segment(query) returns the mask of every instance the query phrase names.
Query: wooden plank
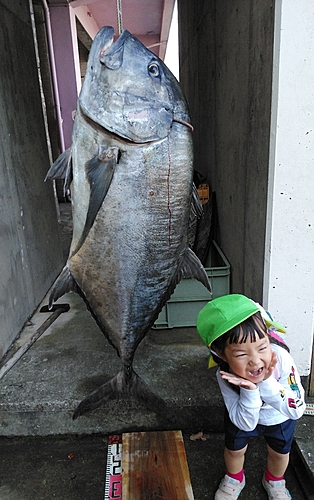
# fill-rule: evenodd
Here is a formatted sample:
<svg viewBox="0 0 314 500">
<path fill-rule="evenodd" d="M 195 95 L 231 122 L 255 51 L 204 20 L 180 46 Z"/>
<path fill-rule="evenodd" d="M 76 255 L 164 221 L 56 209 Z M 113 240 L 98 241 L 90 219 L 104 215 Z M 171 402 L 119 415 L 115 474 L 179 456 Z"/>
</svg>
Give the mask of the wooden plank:
<svg viewBox="0 0 314 500">
<path fill-rule="evenodd" d="M 194 500 L 190 479 L 183 439 L 181 431 L 164 431 L 160 432 L 143 432 L 127 433 L 122 435 L 122 500 Z"/>
</svg>

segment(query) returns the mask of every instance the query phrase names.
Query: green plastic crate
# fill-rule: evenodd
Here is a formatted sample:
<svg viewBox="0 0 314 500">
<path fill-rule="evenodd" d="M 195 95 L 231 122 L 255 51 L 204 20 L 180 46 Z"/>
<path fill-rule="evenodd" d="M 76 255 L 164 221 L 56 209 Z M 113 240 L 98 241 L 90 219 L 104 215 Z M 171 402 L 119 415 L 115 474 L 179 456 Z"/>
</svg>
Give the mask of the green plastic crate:
<svg viewBox="0 0 314 500">
<path fill-rule="evenodd" d="M 208 259 L 206 263 L 205 269 L 212 287 L 212 293 L 211 295 L 204 285 L 197 280 L 193 279 L 182 279 L 177 285 L 173 294 L 161 311 L 153 327 L 155 329 L 167 329 L 177 327 L 191 327 L 195 326 L 198 313 L 205 306 L 208 301 L 220 296 L 230 293 L 230 265 L 223 253 L 215 241 L 213 241 Z"/>
</svg>

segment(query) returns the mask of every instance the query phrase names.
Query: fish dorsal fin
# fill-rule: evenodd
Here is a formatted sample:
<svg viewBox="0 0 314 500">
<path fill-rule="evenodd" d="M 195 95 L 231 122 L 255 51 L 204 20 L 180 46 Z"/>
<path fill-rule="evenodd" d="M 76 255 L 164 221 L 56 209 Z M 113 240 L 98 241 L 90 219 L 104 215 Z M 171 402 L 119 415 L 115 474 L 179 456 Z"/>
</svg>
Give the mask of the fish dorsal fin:
<svg viewBox="0 0 314 500">
<path fill-rule="evenodd" d="M 119 149 L 115 147 L 105 148 L 100 146 L 99 153 L 85 164 L 86 173 L 90 186 L 90 196 L 89 205 L 84 228 L 78 243 L 75 249 L 72 253 L 72 256 L 79 250 L 92 226 L 110 186 L 115 168 L 118 162 Z"/>
<path fill-rule="evenodd" d="M 201 218 L 203 214 L 203 209 L 198 192 L 195 184 L 193 183 L 192 195 L 191 206 L 191 211 L 192 215 L 198 217 L 196 218 Z"/>
<path fill-rule="evenodd" d="M 52 288 L 49 298 L 49 308 L 51 308 L 52 304 L 56 301 L 67 292 L 73 291 L 77 292 L 78 288 L 76 283 L 69 270 L 68 266 L 66 265 L 61 272 L 59 276 L 55 282 Z"/>
<path fill-rule="evenodd" d="M 45 181 L 50 179 L 65 178 L 69 178 L 69 170 L 72 170 L 72 148 L 70 147 L 61 154 L 52 165 L 49 170 L 46 176 Z"/>
</svg>

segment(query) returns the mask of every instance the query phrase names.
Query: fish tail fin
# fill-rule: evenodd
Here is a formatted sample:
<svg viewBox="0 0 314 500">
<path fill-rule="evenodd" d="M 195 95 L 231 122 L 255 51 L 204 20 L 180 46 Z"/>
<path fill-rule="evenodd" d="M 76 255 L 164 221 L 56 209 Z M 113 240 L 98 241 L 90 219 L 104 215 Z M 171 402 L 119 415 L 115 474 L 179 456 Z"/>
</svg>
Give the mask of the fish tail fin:
<svg viewBox="0 0 314 500">
<path fill-rule="evenodd" d="M 73 415 L 73 420 L 76 420 L 80 416 L 105 404 L 109 401 L 115 399 L 137 400 L 148 408 L 157 413 L 159 413 L 165 410 L 167 406 L 164 400 L 148 386 L 140 376 L 132 369 L 130 373 L 126 369 L 122 369 L 118 374 L 93 392 L 78 405 Z"/>
<path fill-rule="evenodd" d="M 53 303 L 66 293 L 72 291 L 78 292 L 78 288 L 76 283 L 67 266 L 65 266 L 61 272 L 59 276 L 55 282 L 50 293 L 49 300 L 49 309 L 52 307 Z"/>
</svg>

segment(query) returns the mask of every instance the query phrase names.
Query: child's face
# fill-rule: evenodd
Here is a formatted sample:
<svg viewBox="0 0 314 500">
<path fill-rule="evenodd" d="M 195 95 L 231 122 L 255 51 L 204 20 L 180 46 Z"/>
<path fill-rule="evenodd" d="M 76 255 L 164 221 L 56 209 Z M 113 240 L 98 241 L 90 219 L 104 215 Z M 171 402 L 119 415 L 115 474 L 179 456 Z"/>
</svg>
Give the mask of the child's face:
<svg viewBox="0 0 314 500">
<path fill-rule="evenodd" d="M 224 353 L 224 357 L 232 372 L 237 375 L 254 383 L 257 383 L 263 381 L 265 376 L 266 371 L 270 364 L 272 357 L 272 351 L 270 347 L 270 343 L 268 337 L 266 336 L 260 339 L 257 334 L 255 337 L 255 342 L 251 342 L 249 337 L 245 342 L 236 344 L 227 343 Z"/>
</svg>

